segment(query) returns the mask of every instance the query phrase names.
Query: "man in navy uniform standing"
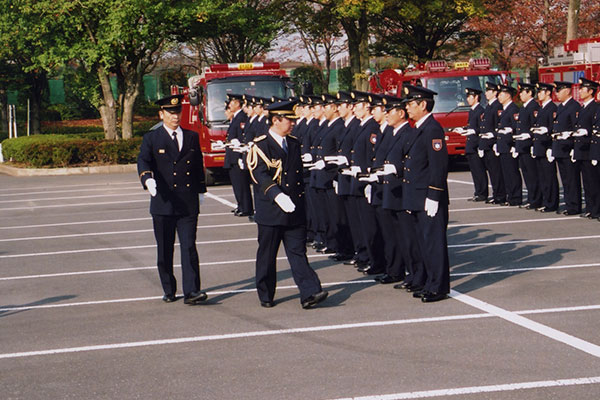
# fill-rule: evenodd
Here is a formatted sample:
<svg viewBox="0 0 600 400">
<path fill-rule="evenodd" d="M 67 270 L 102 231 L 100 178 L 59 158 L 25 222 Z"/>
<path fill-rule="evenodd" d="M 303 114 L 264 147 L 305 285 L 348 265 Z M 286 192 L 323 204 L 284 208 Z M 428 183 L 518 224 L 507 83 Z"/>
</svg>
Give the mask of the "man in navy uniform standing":
<svg viewBox="0 0 600 400">
<path fill-rule="evenodd" d="M 415 123 L 415 128 L 404 144 L 404 168 L 402 172 L 402 192 L 403 208 L 410 211 L 416 220 L 416 231 L 427 277 L 423 289 L 413 293 L 413 297 L 420 298 L 424 302 L 433 302 L 445 299 L 450 290 L 449 275 L 449 262 L 447 240 L 447 234 L 449 199 L 447 183 L 448 165 L 448 156 L 444 131 L 440 124 L 435 120 L 432 114 L 435 92 L 423 87 L 405 85 L 404 89 L 406 97 L 408 115 Z"/>
<path fill-rule="evenodd" d="M 254 183 L 255 205 L 255 220 L 258 226 L 258 246 L 256 264 L 256 285 L 261 306 L 268 308 L 273 307 L 276 285 L 276 259 L 279 246 L 283 242 L 294 280 L 300 291 L 301 306 L 307 310 L 326 299 L 328 293 L 322 289 L 318 276 L 310 266 L 306 254 L 306 217 L 303 167 L 301 158 L 300 143 L 295 137 L 289 135 L 296 117 L 294 107 L 297 101 L 280 101 L 267 106 L 271 123 L 268 133 L 256 139 L 247 156 L 247 164 Z"/>
<path fill-rule="evenodd" d="M 499 153 L 500 161 L 507 198 L 505 205 L 516 206 L 521 205 L 522 201 L 522 179 L 519 169 L 518 154 L 515 147 L 513 136 L 516 130 L 516 121 L 518 118 L 519 109 L 511 99 L 517 93 L 513 87 L 505 85 L 498 85 L 499 89 L 498 100 L 502 105 L 502 109 L 499 115 L 497 134 L 497 141 L 495 149 Z"/>
<path fill-rule="evenodd" d="M 499 157 L 493 149 L 496 142 L 496 136 L 495 132 L 502 106 L 497 99 L 499 89 L 497 84 L 487 81 L 485 95 L 488 103 L 484 111 L 480 116 L 480 139 L 478 149 L 478 154 L 484 161 L 486 169 L 487 169 L 492 187 L 492 198 L 487 200 L 486 203 L 493 204 L 504 204 L 506 200 L 506 192 Z"/>
<path fill-rule="evenodd" d="M 163 122 L 162 126 L 144 135 L 137 163 L 139 176 L 143 187 L 151 193 L 150 211 L 153 219 L 154 232 L 157 244 L 157 265 L 160 279 L 164 293 L 163 301 L 168 303 L 176 301 L 177 284 L 173 271 L 173 254 L 176 231 L 179 238 L 181 255 L 183 290 L 185 304 L 195 305 L 207 299 L 206 293 L 200 290 L 199 260 L 195 242 L 199 209 L 206 189 L 202 155 L 199 145 L 198 133 L 180 128 L 182 95 L 173 95 L 161 99 L 156 102 L 160 107 L 159 116 Z"/>
<path fill-rule="evenodd" d="M 224 164 L 224 168 L 229 170 L 229 174 L 232 186 L 238 207 L 234 212 L 236 216 L 251 216 L 253 213 L 252 200 L 249 177 L 244 167 L 241 153 L 234 151 L 242 145 L 244 138 L 244 129 L 248 118 L 246 113 L 242 110 L 243 100 L 243 96 L 236 94 L 228 94 L 229 103 L 228 107 L 232 113 L 233 116 L 227 131 L 227 141 L 231 146 L 226 149 Z"/>
</svg>

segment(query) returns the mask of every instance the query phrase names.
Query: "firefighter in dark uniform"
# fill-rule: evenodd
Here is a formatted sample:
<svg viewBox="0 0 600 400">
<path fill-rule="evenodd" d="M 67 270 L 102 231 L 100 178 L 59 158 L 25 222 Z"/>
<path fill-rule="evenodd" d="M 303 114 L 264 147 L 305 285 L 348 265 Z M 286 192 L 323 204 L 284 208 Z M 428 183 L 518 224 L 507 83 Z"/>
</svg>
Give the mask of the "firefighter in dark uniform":
<svg viewBox="0 0 600 400">
<path fill-rule="evenodd" d="M 306 218 L 304 196 L 304 182 L 300 147 L 300 143 L 295 137 L 289 136 L 296 116 L 293 108 L 297 102 L 291 101 L 284 101 L 271 104 L 267 108 L 271 122 L 269 131 L 266 135 L 256 138 L 248 153 L 247 162 L 254 184 L 255 204 L 256 209 L 255 220 L 258 226 L 258 246 L 256 264 L 256 286 L 261 306 L 269 308 L 275 305 L 274 300 L 276 285 L 276 259 L 279 246 L 283 242 L 294 280 L 300 291 L 300 298 L 303 309 L 310 308 L 324 300 L 329 293 L 322 290 L 318 276 L 310 266 L 306 254 Z"/>
<path fill-rule="evenodd" d="M 519 207 L 530 209 L 536 209 L 542 206 L 542 198 L 536 162 L 532 155 L 532 135 L 530 131 L 535 121 L 535 117 L 539 111 L 539 104 L 534 100 L 535 92 L 535 84 L 520 83 L 518 86 L 520 100 L 523 104 L 519 111 L 516 123 L 515 148 L 518 154 L 519 164 L 527 190 L 527 202 Z"/>
<path fill-rule="evenodd" d="M 598 168 L 592 165 L 590 155 L 590 150 L 591 138 L 593 134 L 593 123 L 600 107 L 595 101 L 595 95 L 598 89 L 598 83 L 592 81 L 584 78 L 579 78 L 579 96 L 582 106 L 577 115 L 577 121 L 575 125 L 574 140 L 574 153 L 573 157 L 580 167 L 583 184 L 586 207 L 585 213 L 580 216 L 592 219 L 600 218 L 600 177 Z"/>
<path fill-rule="evenodd" d="M 445 299 L 450 291 L 447 234 L 449 199 L 447 183 L 448 167 L 448 156 L 444 130 L 432 115 L 435 92 L 423 87 L 404 85 L 408 115 L 415 123 L 414 133 L 408 137 L 404 147 L 404 168 L 402 172 L 402 189 L 403 209 L 410 210 L 416 221 L 416 233 L 424 264 L 426 276 L 425 284 L 422 290 L 414 292 L 413 296 L 419 298 L 424 302 L 433 302 Z"/>
<path fill-rule="evenodd" d="M 590 142 L 590 163 L 596 170 L 595 174 L 600 174 L 600 167 L 599 163 L 600 157 L 600 107 L 598 107 L 596 113 L 592 127 L 592 134 Z M 594 210 L 592 210 L 593 215 L 600 215 L 600 203 L 596 203 L 597 208 Z M 596 90 L 596 101 L 600 103 L 600 90 Z M 597 221 L 600 221 L 600 216 L 599 216 Z"/>
<path fill-rule="evenodd" d="M 496 151 L 500 154 L 500 161 L 505 189 L 507 194 L 507 201 L 504 205 L 517 206 L 522 204 L 522 178 L 519 170 L 518 155 L 514 146 L 513 134 L 515 133 L 519 109 L 511 99 L 517 93 L 513 87 L 505 85 L 498 85 L 499 89 L 498 97 L 498 101 L 502 104 L 503 108 L 499 114 L 497 133 Z"/>
<path fill-rule="evenodd" d="M 490 182 L 492 186 L 492 198 L 487 200 L 486 203 L 493 204 L 504 204 L 506 201 L 506 192 L 499 157 L 494 150 L 494 146 L 496 143 L 496 131 L 499 113 L 502 109 L 502 105 L 498 102 L 497 97 L 499 89 L 497 84 L 487 81 L 485 95 L 488 103 L 484 111 L 481 115 L 479 134 L 480 138 L 478 150 L 478 155 L 483 159 L 490 178 Z"/>
<path fill-rule="evenodd" d="M 224 164 L 224 168 L 229 170 L 229 174 L 232 186 L 237 203 L 236 216 L 249 216 L 253 215 L 252 198 L 250 188 L 250 182 L 248 174 L 244 169 L 243 159 L 241 153 L 234 151 L 240 147 L 243 142 L 243 131 L 247 120 L 247 116 L 242 109 L 243 103 L 243 99 L 242 95 L 234 94 L 227 94 L 229 101 L 228 107 L 233 114 L 232 119 L 227 131 L 227 142 L 229 145 L 226 150 Z"/>
<path fill-rule="evenodd" d="M 562 213 L 565 215 L 573 215 L 580 214 L 582 205 L 581 190 L 580 165 L 576 163 L 573 157 L 574 154 L 572 134 L 575 128 L 575 124 L 577 120 L 577 113 L 581 107 L 577 101 L 571 97 L 572 83 L 560 81 L 554 82 L 556 96 L 560 103 L 558 106 L 554 119 L 553 130 L 553 139 L 551 157 L 555 158 L 557 162 L 563 187 L 563 191 L 566 208 Z"/>
<path fill-rule="evenodd" d="M 475 88 L 465 88 L 467 102 L 471 108 L 469 111 L 467 127 L 456 129 L 456 132 L 466 137 L 465 153 L 473 180 L 474 186 L 474 195 L 469 201 L 481 202 L 487 200 L 488 196 L 488 180 L 484 160 L 478 154 L 480 126 L 481 115 L 483 114 L 484 110 L 480 103 L 482 91 Z"/>
<path fill-rule="evenodd" d="M 542 205 L 536 210 L 542 212 L 557 212 L 559 205 L 559 190 L 556 163 L 552 158 L 548 158 L 549 153 L 551 155 L 552 140 L 551 136 L 554 118 L 557 108 L 556 104 L 552 100 L 552 93 L 554 86 L 549 83 L 544 83 L 536 82 L 537 98 L 541 107 L 538 112 L 534 111 L 534 116 L 535 120 L 531 132 L 533 135 L 533 156 L 536 162 L 542 197 Z"/>
<path fill-rule="evenodd" d="M 195 242 L 199 207 L 206 189 L 202 155 L 199 145 L 199 138 L 196 132 L 184 130 L 180 127 L 182 95 L 173 95 L 161 99 L 156 102 L 160 107 L 159 115 L 163 122 L 162 126 L 144 135 L 138 158 L 137 167 L 142 186 L 151 193 L 150 209 L 157 246 L 157 266 L 164 294 L 163 301 L 168 302 L 176 301 L 177 282 L 173 272 L 173 256 L 176 231 L 180 242 L 184 303 L 194 305 L 206 300 L 207 296 L 200 288 L 199 260 Z"/>
</svg>

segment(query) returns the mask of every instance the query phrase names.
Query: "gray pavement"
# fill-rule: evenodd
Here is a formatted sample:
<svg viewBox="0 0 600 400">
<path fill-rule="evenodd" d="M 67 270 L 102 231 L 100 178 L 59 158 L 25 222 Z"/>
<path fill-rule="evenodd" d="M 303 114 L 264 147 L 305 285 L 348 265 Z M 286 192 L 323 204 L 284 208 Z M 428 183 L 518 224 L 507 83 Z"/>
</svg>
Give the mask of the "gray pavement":
<svg viewBox="0 0 600 400">
<path fill-rule="evenodd" d="M 452 298 L 427 305 L 390 286 L 377 284 L 357 271 L 309 250 L 308 254 L 330 296 L 318 309 L 302 310 L 283 250 L 280 254 L 276 308 L 260 308 L 253 281 L 256 225 L 229 212 L 234 200 L 230 186 L 211 187 L 199 218 L 198 240 L 203 288 L 210 294 L 206 305 L 191 307 L 180 301 L 164 305 L 155 265 L 155 249 L 147 195 L 140 187 L 135 173 L 19 177 L 0 175 L 0 378 L 2 399 L 154 399 L 177 398 L 227 399 L 332 399 L 362 397 L 369 399 L 600 399 L 600 222 L 465 201 L 473 194 L 468 171 L 449 173 L 450 203 L 449 249 L 452 272 Z"/>
</svg>

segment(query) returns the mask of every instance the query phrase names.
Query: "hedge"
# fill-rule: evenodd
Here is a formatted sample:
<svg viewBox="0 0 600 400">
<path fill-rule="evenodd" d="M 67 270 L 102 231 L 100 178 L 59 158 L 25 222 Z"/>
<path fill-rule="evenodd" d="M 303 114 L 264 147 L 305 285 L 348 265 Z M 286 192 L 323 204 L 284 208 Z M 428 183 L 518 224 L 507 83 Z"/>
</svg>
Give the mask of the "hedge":
<svg viewBox="0 0 600 400">
<path fill-rule="evenodd" d="M 7 139 L 2 142 L 2 149 L 5 161 L 10 161 L 30 167 L 38 168 L 43 167 L 61 167 L 97 164 L 122 164 L 135 163 L 137 158 L 142 139 L 141 137 L 135 137 L 131 139 L 116 141 L 84 137 L 84 135 L 60 135 L 46 134 Z"/>
</svg>

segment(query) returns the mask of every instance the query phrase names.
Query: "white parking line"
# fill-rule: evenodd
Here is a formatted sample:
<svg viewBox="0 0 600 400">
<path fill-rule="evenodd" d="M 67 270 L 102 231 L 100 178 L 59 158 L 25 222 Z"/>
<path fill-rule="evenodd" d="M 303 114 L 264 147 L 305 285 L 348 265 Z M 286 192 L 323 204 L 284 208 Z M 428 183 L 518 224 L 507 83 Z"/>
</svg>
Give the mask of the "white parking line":
<svg viewBox="0 0 600 400">
<path fill-rule="evenodd" d="M 0 208 L 0 212 L 7 211 L 28 210 L 32 210 L 52 208 L 80 207 L 95 207 L 101 205 L 111 205 L 118 204 L 120 205 L 132 203 L 148 203 L 148 199 L 142 199 L 140 200 L 125 200 L 110 202 L 83 203 L 69 204 L 47 205 L 34 205 L 22 207 Z"/>
<path fill-rule="evenodd" d="M 208 192 L 204 195 L 207 197 L 217 201 L 221 203 L 230 207 L 236 208 L 237 206 L 236 204 L 229 201 L 211 193 Z"/>
<path fill-rule="evenodd" d="M 46 198 L 24 199 L 0 200 L 0 204 L 9 203 L 25 203 L 29 202 L 52 201 L 63 200 L 97 198 L 115 197 L 132 196 L 138 196 L 142 195 L 147 197 L 149 195 L 141 190 L 138 190 L 134 193 L 127 193 L 105 194 L 98 194 L 82 196 L 53 197 Z"/>
<path fill-rule="evenodd" d="M 482 393 L 501 392 L 541 388 L 572 386 L 579 385 L 596 384 L 600 383 L 600 376 L 594 377 L 554 380 L 513 383 L 492 385 L 467 387 L 451 388 L 435 390 L 376 395 L 336 399 L 339 400 L 391 400 L 414 399 L 462 395 Z"/>
<path fill-rule="evenodd" d="M 86 187 L 93 186 L 91 187 L 106 186 L 108 189 L 112 186 L 127 185 L 140 185 L 139 181 L 123 182 L 118 182 L 110 181 L 112 182 L 101 183 L 81 184 L 53 186 L 51 187 L 56 188 L 77 188 Z M 14 190 L 27 190 L 32 188 L 30 187 L 15 187 L 13 188 L 4 188 L 0 189 L 0 192 L 6 192 Z"/>
</svg>

